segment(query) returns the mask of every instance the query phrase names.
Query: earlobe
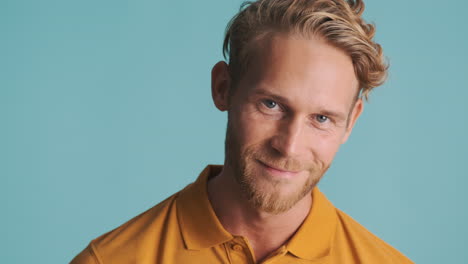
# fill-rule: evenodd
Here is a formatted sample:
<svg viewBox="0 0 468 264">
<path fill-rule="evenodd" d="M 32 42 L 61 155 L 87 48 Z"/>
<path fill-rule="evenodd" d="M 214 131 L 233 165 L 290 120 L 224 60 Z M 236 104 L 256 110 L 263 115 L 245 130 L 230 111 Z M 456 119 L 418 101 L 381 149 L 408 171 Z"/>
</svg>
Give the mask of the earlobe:
<svg viewBox="0 0 468 264">
<path fill-rule="evenodd" d="M 350 118 L 349 122 L 347 126 L 345 134 L 342 141 L 342 144 L 344 144 L 348 139 L 357 120 L 363 111 L 364 106 L 363 102 L 361 98 L 359 98 L 355 103 L 351 114 L 349 118 Z"/>
<path fill-rule="evenodd" d="M 231 82 L 228 70 L 228 65 L 223 61 L 219 61 L 221 62 L 216 63 L 213 68 L 211 74 L 211 88 L 213 101 L 215 105 L 220 111 L 224 111 L 228 110 L 229 105 L 228 101 L 229 97 L 229 91 Z"/>
</svg>

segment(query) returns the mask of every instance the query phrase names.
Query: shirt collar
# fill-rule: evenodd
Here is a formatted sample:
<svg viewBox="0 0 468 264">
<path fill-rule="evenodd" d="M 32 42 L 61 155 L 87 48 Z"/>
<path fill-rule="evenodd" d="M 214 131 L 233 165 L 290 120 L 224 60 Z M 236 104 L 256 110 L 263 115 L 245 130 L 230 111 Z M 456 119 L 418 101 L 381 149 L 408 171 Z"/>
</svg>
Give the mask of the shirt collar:
<svg viewBox="0 0 468 264">
<path fill-rule="evenodd" d="M 185 245 L 187 249 L 198 250 L 211 247 L 231 240 L 233 237 L 222 225 L 218 219 L 208 199 L 207 186 L 207 182 L 210 176 L 217 175 L 223 167 L 219 165 L 208 165 L 200 174 L 197 180 L 193 183 L 189 185 L 179 193 L 176 202 L 177 211 L 179 224 Z"/>
<path fill-rule="evenodd" d="M 207 191 L 207 182 L 210 177 L 216 175 L 222 170 L 222 166 L 218 165 L 208 165 L 200 174 L 197 180 L 181 191 L 177 197 L 176 204 L 179 223 L 184 242 L 187 249 L 198 250 L 211 247 L 232 240 L 233 236 L 224 228 L 218 219 L 209 201 Z M 316 186 L 312 192 L 313 204 L 309 214 L 295 234 L 286 245 L 286 249 L 292 254 L 303 259 L 312 260 L 328 256 L 330 251 L 334 233 L 336 229 L 337 220 L 335 207 Z"/>
<path fill-rule="evenodd" d="M 337 221 L 336 210 L 333 205 L 317 187 L 315 187 L 312 192 L 312 198 L 313 204 L 308 216 L 306 218 L 296 233 L 286 245 L 287 250 L 296 256 L 303 259 L 312 260 L 329 256 L 336 228 Z"/>
</svg>

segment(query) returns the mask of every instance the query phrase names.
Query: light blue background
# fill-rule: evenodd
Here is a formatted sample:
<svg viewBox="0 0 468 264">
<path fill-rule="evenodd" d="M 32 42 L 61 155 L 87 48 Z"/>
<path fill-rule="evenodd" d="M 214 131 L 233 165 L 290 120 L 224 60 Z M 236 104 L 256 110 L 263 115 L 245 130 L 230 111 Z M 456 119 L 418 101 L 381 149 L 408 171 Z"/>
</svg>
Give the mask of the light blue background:
<svg viewBox="0 0 468 264">
<path fill-rule="evenodd" d="M 149 208 L 194 180 L 207 163 L 222 163 L 226 115 L 217 111 L 212 104 L 210 92 L 210 72 L 212 65 L 222 58 L 221 49 L 225 25 L 239 7 L 241 0 L 166 1 L 2 0 L 0 4 L 0 171 L 1 178 L 0 263 L 67 263 L 94 238 Z M 468 174 L 467 170 L 468 156 L 468 23 L 466 19 L 467 2 L 460 0 L 437 1 L 407 0 L 382 1 L 368 0 L 365 17 L 377 24 L 377 39 L 382 44 L 391 64 L 389 81 L 373 94 L 348 143 L 341 148 L 332 167 L 320 185 L 331 201 L 376 234 L 418 263 L 467 263 L 468 259 Z"/>
</svg>

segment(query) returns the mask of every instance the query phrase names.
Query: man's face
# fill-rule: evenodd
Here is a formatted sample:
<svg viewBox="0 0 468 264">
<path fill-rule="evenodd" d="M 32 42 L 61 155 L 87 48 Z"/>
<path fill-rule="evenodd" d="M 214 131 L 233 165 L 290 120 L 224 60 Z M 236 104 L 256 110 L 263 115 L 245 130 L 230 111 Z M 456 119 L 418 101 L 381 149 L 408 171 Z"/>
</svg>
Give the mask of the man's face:
<svg viewBox="0 0 468 264">
<path fill-rule="evenodd" d="M 296 36 L 276 35 L 259 43 L 248 70 L 235 88 L 228 100 L 228 123 L 226 141 L 226 167 L 230 169 L 250 203 L 257 209 L 276 214 L 287 210 L 310 193 L 329 167 L 339 147 L 347 138 L 355 121 L 362 110 L 362 100 L 355 101 L 358 85 L 351 60 L 345 53 L 317 38 L 304 38 Z"/>
</svg>

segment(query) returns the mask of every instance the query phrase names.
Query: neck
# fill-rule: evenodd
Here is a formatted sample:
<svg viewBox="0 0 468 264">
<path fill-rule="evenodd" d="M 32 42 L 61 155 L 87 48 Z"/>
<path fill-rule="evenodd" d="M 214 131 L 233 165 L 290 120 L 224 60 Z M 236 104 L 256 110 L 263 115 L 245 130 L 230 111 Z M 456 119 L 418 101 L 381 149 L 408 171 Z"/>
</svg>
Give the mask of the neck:
<svg viewBox="0 0 468 264">
<path fill-rule="evenodd" d="M 254 252 L 256 260 L 260 261 L 287 242 L 297 230 L 308 214 L 310 210 L 312 202 L 312 197 L 310 193 L 288 210 L 279 214 L 271 214 L 252 207 L 243 194 L 233 175 L 224 167 L 220 174 L 213 178 L 208 183 L 208 195 L 213 208 L 223 227 L 231 234 L 246 237 Z"/>
</svg>

